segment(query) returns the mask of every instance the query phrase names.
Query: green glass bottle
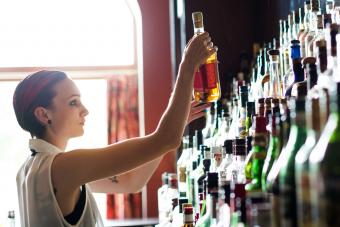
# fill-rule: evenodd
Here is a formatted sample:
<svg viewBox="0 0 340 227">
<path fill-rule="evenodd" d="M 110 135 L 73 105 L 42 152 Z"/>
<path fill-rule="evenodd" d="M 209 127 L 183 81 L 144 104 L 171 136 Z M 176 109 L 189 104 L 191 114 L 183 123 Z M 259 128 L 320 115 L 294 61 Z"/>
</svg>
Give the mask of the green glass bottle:
<svg viewBox="0 0 340 227">
<path fill-rule="evenodd" d="M 319 100 L 318 96 L 314 95 L 312 89 L 316 84 L 317 80 L 317 76 L 316 65 L 315 66 L 316 59 L 312 57 L 308 57 L 304 59 L 304 61 L 306 66 L 305 69 L 307 77 L 307 84 L 309 92 L 306 102 L 306 115 L 307 137 L 305 144 L 301 148 L 298 152 L 295 159 L 295 175 L 296 181 L 298 221 L 298 226 L 312 226 L 311 215 L 311 204 L 309 174 L 309 157 L 319 138 L 321 133 L 320 120 L 320 109 Z"/>
<path fill-rule="evenodd" d="M 267 192 L 268 191 L 267 184 L 267 178 L 270 171 L 274 163 L 274 162 L 278 157 L 280 153 L 279 148 L 280 150 L 280 142 L 281 144 L 280 137 L 280 129 L 281 131 L 280 124 L 280 113 L 276 111 L 273 111 L 273 115 L 270 122 L 271 122 L 272 127 L 271 128 L 272 132 L 270 136 L 270 140 L 268 148 L 267 154 L 263 168 L 262 172 L 261 181 L 262 190 L 263 192 Z"/>
<path fill-rule="evenodd" d="M 256 128 L 255 129 L 255 134 L 253 140 L 253 144 L 252 149 L 248 156 L 250 155 L 252 156 L 251 171 L 251 177 L 252 179 L 250 183 L 246 184 L 245 188 L 247 192 L 248 191 L 260 191 L 262 190 L 261 183 L 261 179 L 262 171 L 267 152 L 266 147 L 267 149 L 268 140 L 266 126 L 266 118 L 264 117 L 257 116 L 255 119 Z"/>
<path fill-rule="evenodd" d="M 340 220 L 339 216 L 340 212 L 340 167 L 339 163 L 340 157 L 339 149 L 340 145 L 340 118 L 339 114 L 340 106 L 340 82 L 336 83 L 336 88 L 330 89 L 331 107 L 331 114 L 317 144 L 313 150 L 309 158 L 310 172 L 311 195 L 312 207 L 312 219 L 314 226 L 340 226 Z"/>
<path fill-rule="evenodd" d="M 291 111 L 291 118 L 292 124 L 288 141 L 286 146 L 282 152 L 278 160 L 280 164 L 279 180 L 280 194 L 281 199 L 280 203 L 281 219 L 281 226 L 297 226 L 296 196 L 295 183 L 295 157 L 297 152 L 305 142 L 306 138 L 305 117 L 305 97 L 299 97 L 295 99 L 293 97 L 290 101 Z"/>
</svg>

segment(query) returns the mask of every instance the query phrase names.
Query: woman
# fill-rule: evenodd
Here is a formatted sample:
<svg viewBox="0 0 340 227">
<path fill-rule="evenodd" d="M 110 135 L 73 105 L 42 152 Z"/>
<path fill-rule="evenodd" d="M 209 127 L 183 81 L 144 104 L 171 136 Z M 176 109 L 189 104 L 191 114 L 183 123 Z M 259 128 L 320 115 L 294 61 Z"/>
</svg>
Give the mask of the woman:
<svg viewBox="0 0 340 227">
<path fill-rule="evenodd" d="M 63 73 L 55 71 L 40 71 L 29 76 L 19 83 L 14 93 L 13 104 L 15 112 L 19 125 L 31 134 L 32 138 L 29 143 L 32 154 L 26 161 L 19 171 L 17 177 L 21 225 L 38 227 L 43 226 L 103 226 L 96 204 L 86 184 L 96 180 L 118 175 L 117 192 L 130 192 L 139 190 L 147 181 L 159 163 L 163 155 L 179 146 L 187 122 L 202 116 L 201 111 L 209 105 L 191 108 L 191 104 L 194 75 L 199 66 L 216 51 L 207 32 L 192 38 L 189 42 L 183 55 L 176 84 L 168 105 L 155 131 L 147 136 L 131 139 L 101 148 L 93 149 L 80 149 L 64 152 L 69 139 L 83 135 L 83 128 L 88 111 L 81 102 L 80 93 L 74 82 Z"/>
</svg>

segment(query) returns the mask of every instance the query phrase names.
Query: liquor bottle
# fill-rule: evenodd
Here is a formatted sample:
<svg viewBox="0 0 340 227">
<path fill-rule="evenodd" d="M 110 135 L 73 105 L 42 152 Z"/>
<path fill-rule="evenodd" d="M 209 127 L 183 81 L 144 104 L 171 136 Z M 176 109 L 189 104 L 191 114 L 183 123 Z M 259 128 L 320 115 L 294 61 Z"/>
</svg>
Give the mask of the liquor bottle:
<svg viewBox="0 0 340 227">
<path fill-rule="evenodd" d="M 305 38 L 310 30 L 311 11 L 311 7 L 310 0 L 306 0 L 304 4 L 304 17 L 303 22 L 304 30 L 300 35 L 298 39 L 299 39 L 301 47 L 301 57 L 304 58 L 306 57 L 305 39 Z"/>
<path fill-rule="evenodd" d="M 340 172 L 338 167 L 340 139 L 340 123 L 339 119 L 340 97 L 340 83 L 336 83 L 336 89 L 331 90 L 331 114 L 317 144 L 313 150 L 309 158 L 310 172 L 309 179 L 310 177 L 312 208 L 312 221 L 315 226 L 340 226 L 340 221 L 339 217 L 340 209 L 339 211 L 340 186 L 339 182 L 340 176 Z"/>
<path fill-rule="evenodd" d="M 274 112 L 273 110 L 273 114 L 270 123 L 272 124 L 270 138 L 267 155 L 264 163 L 261 177 L 261 181 L 262 191 L 266 192 L 267 190 L 268 192 L 267 183 L 267 178 L 270 171 L 274 163 L 277 159 L 280 153 L 279 148 L 280 150 L 280 142 L 281 144 L 280 137 L 280 129 L 281 131 L 280 124 L 280 113 L 278 112 Z"/>
<path fill-rule="evenodd" d="M 311 211 L 311 197 L 310 191 L 311 191 L 309 179 L 309 159 L 308 159 L 320 136 L 321 131 L 320 128 L 320 109 L 318 97 L 312 96 L 314 95 L 310 93 L 307 97 L 306 106 L 306 112 L 307 138 L 305 144 L 301 147 L 296 156 L 295 161 L 295 172 L 297 196 L 297 200 L 298 222 L 299 226 L 312 226 Z M 315 62 L 306 66 L 309 70 L 308 81 L 309 87 L 313 87 L 316 84 L 317 78 Z"/>
<path fill-rule="evenodd" d="M 206 199 L 207 197 L 206 204 L 206 213 L 197 220 L 196 226 L 205 227 L 213 227 L 217 226 L 217 210 L 216 208 L 218 200 L 218 174 L 215 172 L 209 172 L 207 175 L 207 194 Z"/>
<path fill-rule="evenodd" d="M 248 100 L 248 86 L 241 86 L 240 89 L 240 110 L 238 127 L 239 129 L 239 137 L 242 138 L 246 138 L 247 134 L 246 131 L 246 116 L 247 118 L 246 111 L 246 104 Z"/>
<path fill-rule="evenodd" d="M 314 53 L 312 47 L 313 49 L 313 45 L 311 45 L 317 33 L 318 27 L 318 16 L 321 16 L 320 9 L 320 5 L 319 0 L 311 0 L 311 5 L 312 11 L 310 15 L 310 20 L 309 31 L 306 36 L 305 39 L 305 57 L 314 57 Z"/>
<path fill-rule="evenodd" d="M 270 93 L 269 95 L 274 98 L 279 98 L 283 96 L 282 91 L 282 85 L 281 78 L 279 72 L 279 54 L 280 54 L 279 50 L 272 49 L 274 50 L 269 50 L 268 53 L 270 60 Z"/>
<path fill-rule="evenodd" d="M 295 83 L 300 82 L 304 80 L 304 73 L 301 62 L 301 55 L 299 41 L 297 40 L 292 40 L 291 44 L 291 51 L 292 65 L 292 69 L 289 74 L 285 75 L 284 82 L 285 92 L 285 96 L 291 96 L 291 91 Z"/>
<path fill-rule="evenodd" d="M 15 212 L 16 211 L 12 210 L 8 212 L 8 225 L 6 226 L 11 227 L 15 227 Z"/>
<path fill-rule="evenodd" d="M 333 85 L 332 81 L 333 79 L 330 74 L 329 76 L 326 72 L 327 68 L 327 48 L 325 40 L 321 40 L 317 42 L 317 51 L 319 56 L 318 57 L 319 64 L 317 65 L 317 69 L 318 79 L 317 84 L 318 85 L 313 88 L 311 94 L 312 92 L 315 96 L 319 97 L 320 107 L 320 126 L 322 131 L 324 128 L 329 116 L 330 112 L 330 105 L 329 88 Z"/>
<path fill-rule="evenodd" d="M 297 226 L 296 196 L 295 179 L 295 157 L 297 152 L 305 142 L 306 138 L 305 119 L 305 97 L 299 97 L 295 99 L 292 98 L 290 103 L 292 108 L 291 115 L 292 124 L 289 137 L 288 142 L 277 161 L 281 165 L 279 175 L 279 182 L 281 197 L 281 222 L 282 226 Z"/>
<path fill-rule="evenodd" d="M 253 127 L 252 129 L 253 122 L 253 118 L 255 115 L 255 102 L 247 102 L 246 106 L 246 110 L 247 114 L 245 123 L 246 129 L 246 133 L 248 136 L 252 136 L 254 132 Z"/>
<path fill-rule="evenodd" d="M 245 188 L 247 192 L 248 191 L 260 191 L 262 190 L 261 183 L 261 176 L 265 158 L 266 158 L 267 152 L 268 139 L 267 135 L 267 131 L 265 127 L 265 123 L 266 119 L 262 117 L 256 117 L 255 123 L 256 125 L 256 129 L 253 141 L 252 151 L 248 154 L 247 159 L 250 161 L 246 164 L 246 166 L 245 173 L 249 175 L 249 165 L 251 165 L 250 172 L 250 179 L 252 179 L 250 183 L 246 184 Z M 248 157 L 252 157 L 250 158 L 248 159 Z"/>
<path fill-rule="evenodd" d="M 231 182 L 236 183 L 243 183 L 243 185 L 246 181 L 246 178 L 244 173 L 246 154 L 246 140 L 244 139 L 236 139 L 233 141 L 234 155 L 235 158 L 232 164 L 227 168 L 227 179 L 231 179 Z"/>
<path fill-rule="evenodd" d="M 184 227 L 193 227 L 195 226 L 193 216 L 193 207 L 185 207 L 184 210 L 183 215 L 184 213 L 183 219 L 183 223 L 185 223 L 181 226 Z"/>
<path fill-rule="evenodd" d="M 233 140 L 229 139 L 225 140 L 223 148 L 225 155 L 225 156 L 223 159 L 221 164 L 217 170 L 217 171 L 219 174 L 219 179 L 222 180 L 226 180 L 227 182 L 227 175 L 226 177 L 227 171 L 227 169 L 229 165 L 233 162 Z M 229 180 L 230 182 L 230 179 Z"/>
<path fill-rule="evenodd" d="M 213 102 L 219 99 L 221 95 L 220 88 L 219 76 L 218 67 L 217 53 L 214 53 L 207 59 L 205 63 L 200 66 L 199 70 L 195 73 L 194 86 L 194 97 L 196 101 L 203 102 Z M 202 12 L 193 12 L 192 16 L 194 28 L 194 33 L 199 34 L 204 32 L 203 16 Z"/>
<path fill-rule="evenodd" d="M 169 187 L 169 182 L 168 173 L 166 172 L 165 171 L 162 175 L 162 186 L 159 188 L 157 193 L 158 197 L 158 206 L 159 222 L 161 223 L 165 220 L 166 220 L 168 216 L 167 209 L 167 202 L 166 198 L 167 194 L 167 191 Z"/>
</svg>

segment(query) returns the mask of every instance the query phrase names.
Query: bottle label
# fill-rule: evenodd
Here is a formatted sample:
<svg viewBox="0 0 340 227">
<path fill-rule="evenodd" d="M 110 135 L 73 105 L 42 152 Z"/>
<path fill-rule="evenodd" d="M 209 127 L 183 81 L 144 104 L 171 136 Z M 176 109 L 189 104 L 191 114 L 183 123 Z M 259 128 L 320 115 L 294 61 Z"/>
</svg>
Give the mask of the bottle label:
<svg viewBox="0 0 340 227">
<path fill-rule="evenodd" d="M 195 73 L 194 86 L 195 91 L 202 92 L 207 92 L 211 89 L 217 88 L 217 79 L 218 75 L 217 62 L 212 62 L 214 63 L 209 63 L 201 65 L 198 71 Z"/>
</svg>

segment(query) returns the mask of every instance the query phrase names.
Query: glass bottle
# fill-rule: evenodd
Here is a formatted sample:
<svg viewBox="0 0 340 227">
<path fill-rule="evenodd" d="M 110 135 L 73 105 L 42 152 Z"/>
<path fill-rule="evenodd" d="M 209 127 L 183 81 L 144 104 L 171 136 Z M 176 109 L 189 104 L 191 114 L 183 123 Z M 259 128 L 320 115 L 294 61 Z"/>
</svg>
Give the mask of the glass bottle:
<svg viewBox="0 0 340 227">
<path fill-rule="evenodd" d="M 291 92 L 293 87 L 295 83 L 300 82 L 304 80 L 304 73 L 301 62 L 301 55 L 299 41 L 294 39 L 291 43 L 291 51 L 292 65 L 292 69 L 289 74 L 288 73 L 284 79 L 285 89 L 285 96 L 291 96 Z"/>
<path fill-rule="evenodd" d="M 196 101 L 203 102 L 213 102 L 219 99 L 221 95 L 220 88 L 219 76 L 218 67 L 217 53 L 215 53 L 209 57 L 204 64 L 201 65 L 199 69 L 195 74 L 194 85 L 194 97 Z M 192 16 L 194 28 L 194 33 L 199 34 L 204 32 L 203 17 L 202 12 L 193 12 Z"/>
<path fill-rule="evenodd" d="M 196 226 L 205 227 L 213 227 L 217 226 L 217 210 L 216 208 L 218 200 L 218 174 L 215 172 L 209 172 L 207 175 L 207 185 L 206 206 L 206 213 L 197 220 Z"/>
<path fill-rule="evenodd" d="M 219 167 L 217 171 L 219 174 L 219 179 L 223 179 L 231 181 L 229 180 L 231 179 L 227 179 L 227 169 L 229 165 L 233 162 L 233 140 L 229 139 L 226 139 L 224 143 L 223 149 L 225 153 L 225 157 L 223 158 L 222 162 Z"/>
<path fill-rule="evenodd" d="M 239 130 L 239 134 L 238 132 L 240 138 L 244 138 L 247 136 L 246 131 L 246 104 L 248 100 L 248 86 L 240 86 L 240 110 L 238 126 Z"/>
<path fill-rule="evenodd" d="M 277 159 L 280 153 L 279 148 L 280 150 L 280 136 L 279 138 L 280 132 L 280 113 L 278 112 L 274 112 L 273 110 L 273 114 L 270 123 L 272 124 L 270 138 L 267 155 L 265 160 L 264 163 L 261 177 L 261 181 L 262 191 L 265 191 L 264 192 L 268 191 L 267 184 L 267 178 L 270 171 L 274 163 Z"/>
<path fill-rule="evenodd" d="M 281 205 L 280 209 L 281 213 L 281 226 L 297 226 L 296 196 L 295 177 L 295 157 L 297 152 L 305 142 L 306 138 L 305 117 L 305 97 L 299 97 L 295 99 L 293 97 L 290 103 L 292 108 L 291 115 L 292 124 L 288 141 L 286 146 L 280 155 L 277 162 L 280 163 L 279 182 L 281 201 Z"/>
<path fill-rule="evenodd" d="M 185 223 L 181 226 L 184 227 L 193 227 L 195 226 L 193 216 L 193 207 L 184 207 L 183 215 L 184 213 L 183 219 L 183 223 Z"/>
<path fill-rule="evenodd" d="M 311 5 L 312 11 L 310 15 L 310 20 L 309 31 L 306 36 L 304 41 L 305 43 L 305 57 L 314 57 L 313 49 L 309 49 L 314 47 L 311 45 L 317 33 L 318 23 L 318 15 L 321 16 L 320 9 L 320 5 L 319 0 L 311 0 Z"/>
<path fill-rule="evenodd" d="M 336 83 L 336 88 L 331 90 L 331 114 L 318 142 L 309 157 L 310 173 L 309 177 L 311 186 L 312 216 L 312 221 L 315 226 L 340 226 L 340 221 L 339 217 L 340 209 L 339 205 L 340 199 L 340 183 L 339 185 L 340 174 L 338 161 L 340 160 L 339 154 L 340 138 L 340 123 L 339 119 L 340 97 L 340 83 Z"/>
<path fill-rule="evenodd" d="M 269 95 L 274 98 L 279 98 L 283 96 L 281 89 L 282 87 L 281 77 L 279 73 L 279 54 L 280 54 L 279 50 L 272 49 L 274 50 L 269 50 L 268 53 L 270 60 L 270 91 Z"/>
<path fill-rule="evenodd" d="M 304 17 L 303 22 L 304 30 L 300 35 L 298 38 L 300 42 L 301 48 L 301 57 L 304 58 L 306 57 L 305 38 L 310 30 L 311 7 L 310 0 L 306 0 L 304 4 Z"/>
<path fill-rule="evenodd" d="M 158 197 L 158 206 L 159 222 L 161 223 L 166 220 L 168 216 L 167 211 L 166 203 L 167 203 L 166 199 L 167 191 L 169 187 L 169 182 L 168 173 L 166 172 L 165 171 L 162 175 L 162 186 L 158 189 L 157 193 Z"/>
<path fill-rule="evenodd" d="M 255 115 L 255 102 L 247 102 L 246 107 L 247 105 L 247 115 L 245 124 L 246 126 L 246 133 L 248 136 L 252 136 L 254 132 L 253 127 L 252 129 L 253 122 L 253 118 Z"/>
<path fill-rule="evenodd" d="M 298 152 L 295 159 L 295 176 L 296 180 L 297 200 L 298 222 L 299 226 L 312 226 L 311 211 L 311 204 L 310 191 L 311 191 L 309 179 L 309 161 L 308 159 L 320 136 L 321 131 L 320 128 L 320 109 L 318 97 L 314 97 L 312 93 L 307 96 L 306 107 L 306 112 L 307 138 L 305 143 Z M 306 68 L 309 68 L 308 84 L 309 87 L 313 87 L 316 83 L 317 79 L 316 68 L 315 64 L 308 64 Z"/>
<path fill-rule="evenodd" d="M 249 176 L 252 181 L 245 186 L 246 191 L 262 191 L 261 182 L 261 176 L 265 158 L 267 154 L 267 150 L 266 150 L 268 143 L 267 131 L 265 126 L 266 124 L 266 119 L 262 117 L 256 117 L 255 124 L 256 124 L 255 133 L 253 140 L 253 144 L 251 152 L 248 154 L 247 159 L 245 172 L 249 180 Z"/>
</svg>

